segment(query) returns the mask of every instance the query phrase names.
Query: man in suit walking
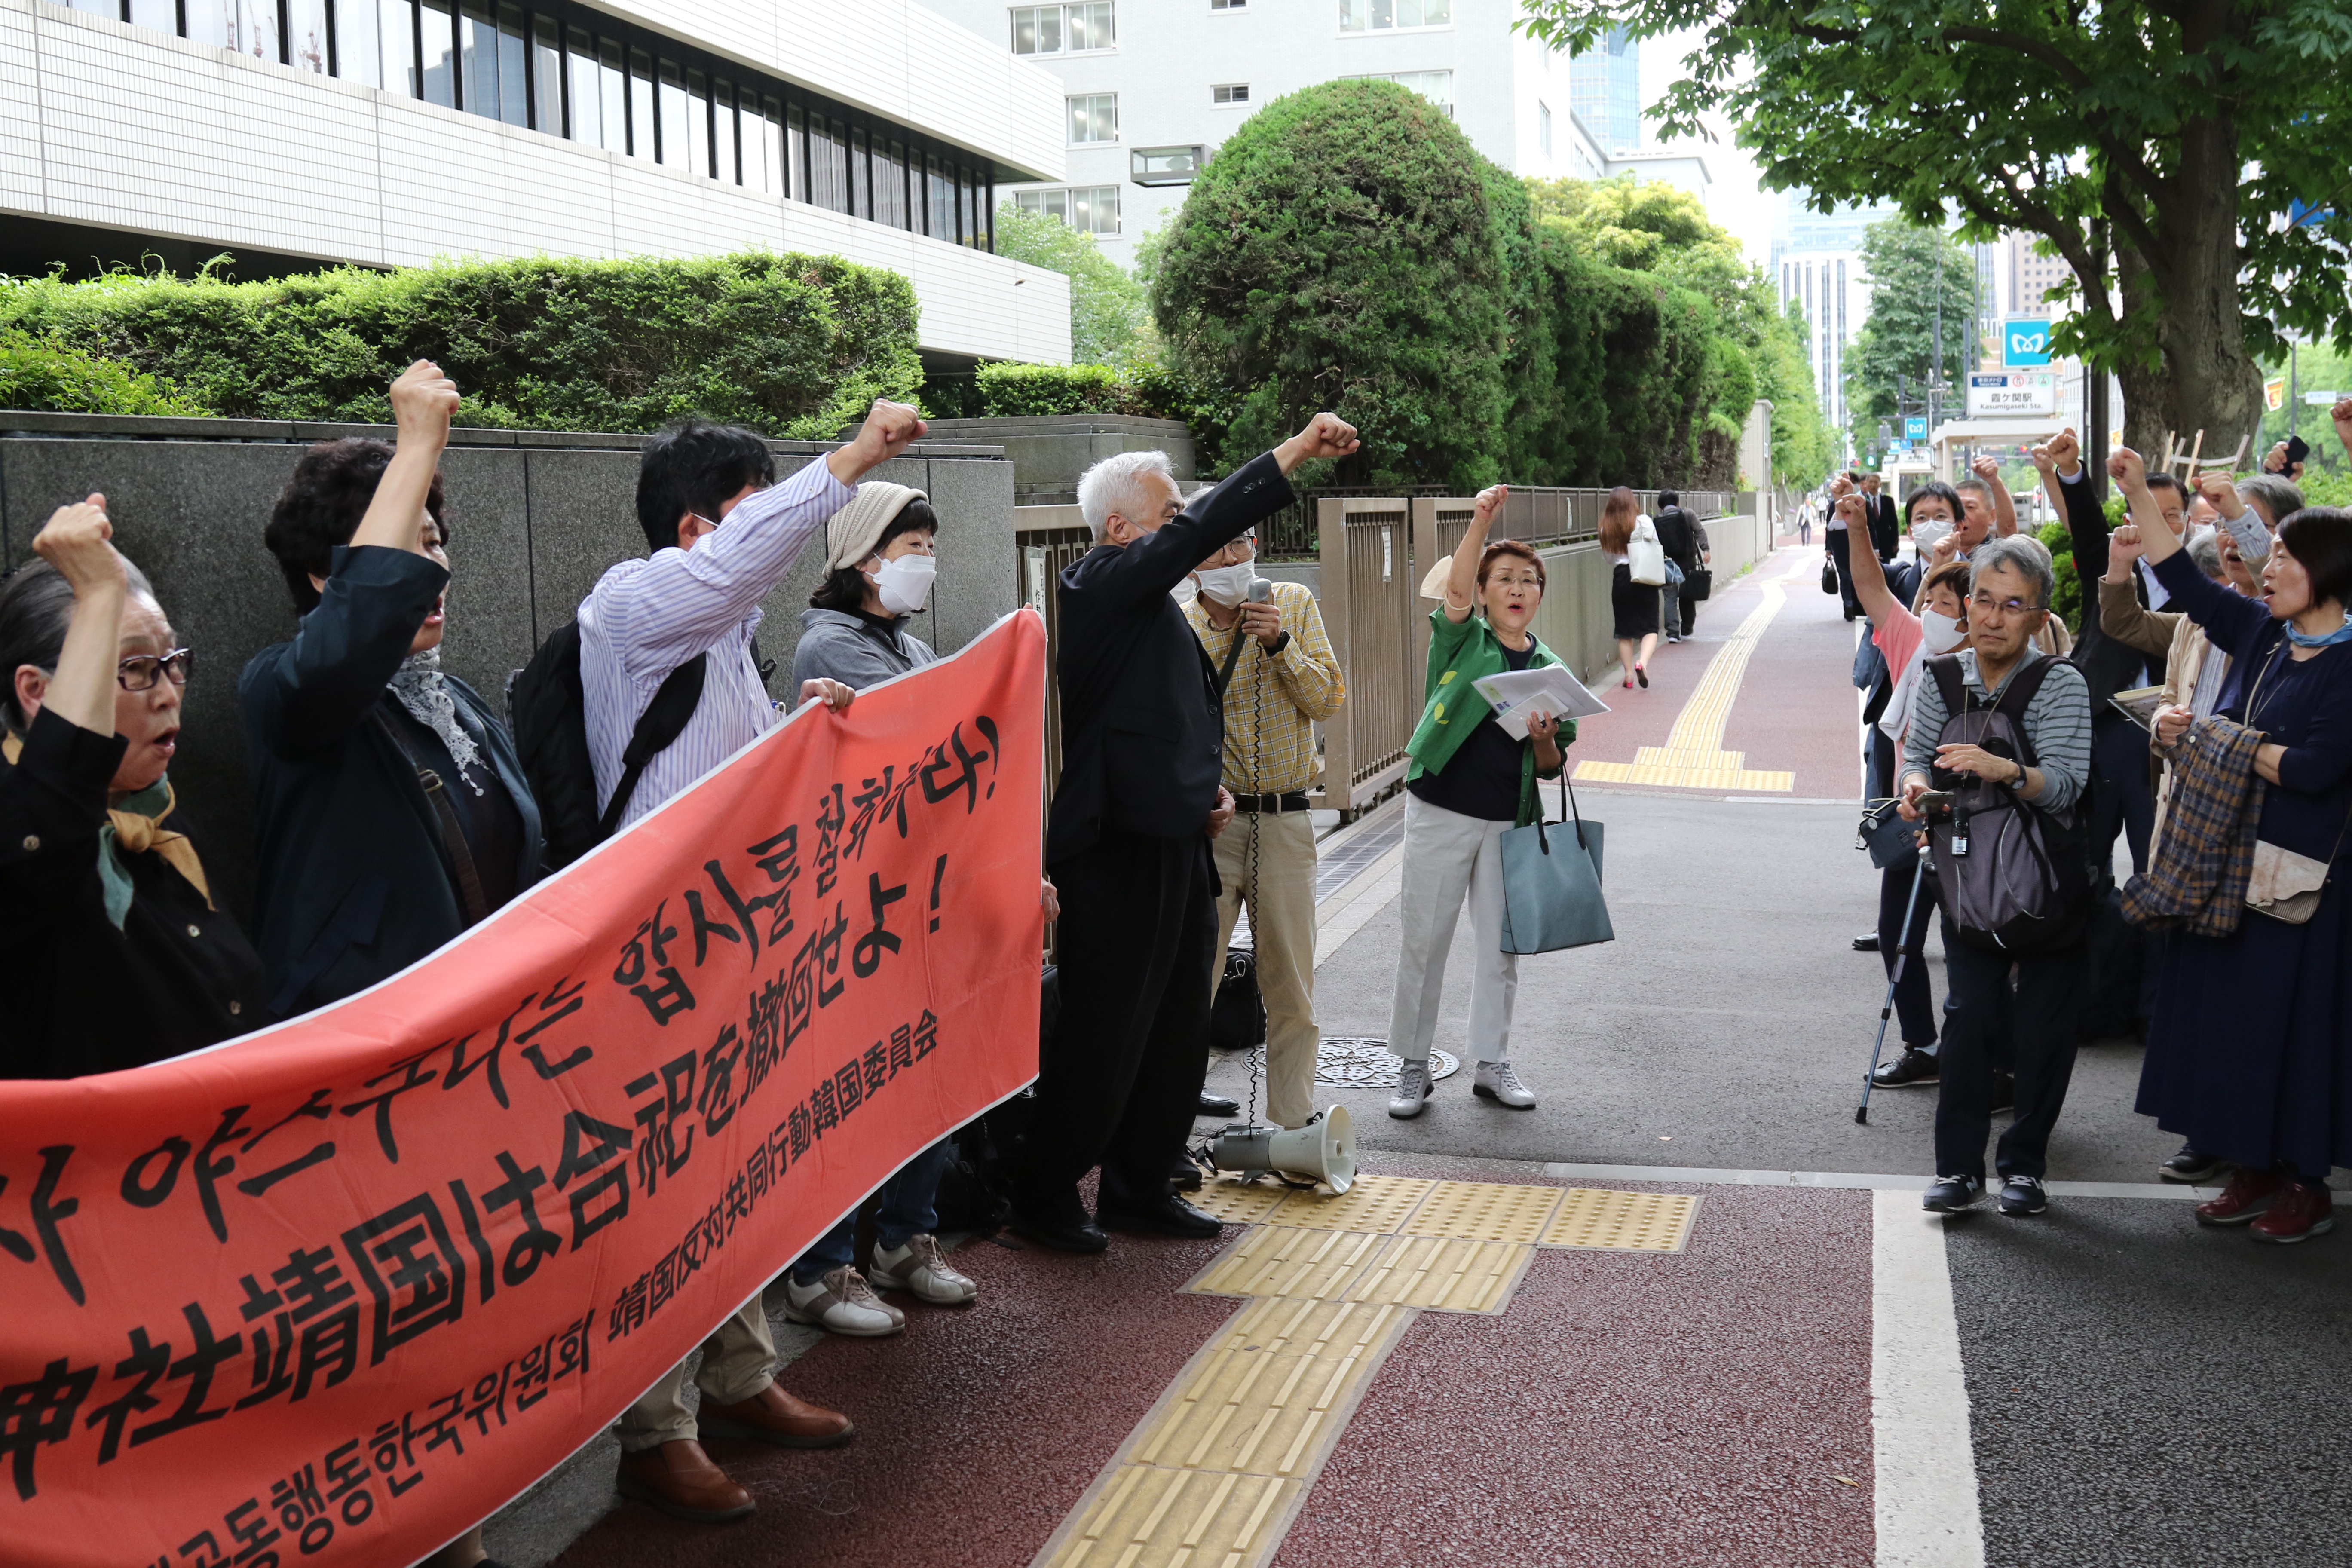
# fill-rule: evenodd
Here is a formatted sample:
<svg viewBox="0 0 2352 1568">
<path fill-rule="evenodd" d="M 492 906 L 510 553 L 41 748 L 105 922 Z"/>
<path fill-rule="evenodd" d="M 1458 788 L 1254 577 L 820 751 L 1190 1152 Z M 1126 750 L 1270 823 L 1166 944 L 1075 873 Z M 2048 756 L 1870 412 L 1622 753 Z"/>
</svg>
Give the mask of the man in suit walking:
<svg viewBox="0 0 2352 1568">
<path fill-rule="evenodd" d="M 1885 492 L 1885 476 L 1873 472 L 1862 475 L 1862 488 L 1868 508 L 1868 533 L 1876 554 L 1882 562 L 1893 560 L 1899 549 L 1900 532 L 1896 505 L 1893 496 Z"/>
<path fill-rule="evenodd" d="M 1223 725 L 1213 668 L 1170 592 L 1204 559 L 1296 498 L 1286 478 L 1301 462 L 1354 453 L 1356 431 L 1332 415 L 1320 414 L 1299 434 L 1184 504 L 1161 452 L 1122 453 L 1095 466 L 1079 479 L 1079 505 L 1097 543 L 1058 577 L 1059 679 L 1064 763 L 1047 827 L 1047 868 L 1059 891 L 1061 1016 L 1042 1057 L 1035 1110 L 1011 1169 L 1014 1232 L 1047 1247 L 1090 1253 L 1107 1247 L 1106 1227 L 1187 1236 L 1215 1236 L 1219 1222 L 1176 1195 L 1169 1184 L 1202 1090 L 1216 919 L 1211 841 L 1231 818 L 1234 803 L 1220 784 Z M 1097 1163 L 1103 1167 L 1097 1215 L 1087 1215 L 1076 1184 Z"/>
</svg>

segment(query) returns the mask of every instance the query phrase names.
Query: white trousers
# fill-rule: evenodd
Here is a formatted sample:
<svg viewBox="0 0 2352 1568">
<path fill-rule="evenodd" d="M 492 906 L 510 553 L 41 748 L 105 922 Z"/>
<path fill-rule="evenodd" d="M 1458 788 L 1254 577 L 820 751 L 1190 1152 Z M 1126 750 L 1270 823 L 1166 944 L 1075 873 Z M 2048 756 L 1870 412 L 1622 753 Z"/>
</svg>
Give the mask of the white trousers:
<svg viewBox="0 0 2352 1568">
<path fill-rule="evenodd" d="M 1402 936 L 1389 1036 L 1391 1052 L 1405 1059 L 1425 1060 L 1431 1049 L 1442 995 L 1446 959 L 1466 894 L 1477 942 L 1467 1044 L 1474 1059 L 1480 1064 L 1506 1062 L 1517 979 L 1516 957 L 1502 952 L 1499 941 L 1504 911 L 1500 840 L 1512 824 L 1467 816 L 1407 795 L 1400 913 Z"/>
</svg>

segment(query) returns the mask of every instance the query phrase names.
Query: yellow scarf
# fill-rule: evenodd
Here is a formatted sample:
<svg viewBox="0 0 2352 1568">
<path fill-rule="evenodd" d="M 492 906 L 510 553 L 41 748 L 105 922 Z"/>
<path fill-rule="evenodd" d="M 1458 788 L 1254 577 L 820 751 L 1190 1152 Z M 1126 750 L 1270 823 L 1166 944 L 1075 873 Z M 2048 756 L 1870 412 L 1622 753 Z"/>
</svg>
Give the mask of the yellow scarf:
<svg viewBox="0 0 2352 1568">
<path fill-rule="evenodd" d="M 215 908 L 198 853 L 186 835 L 160 826 L 176 806 L 176 797 L 167 778 L 159 778 L 155 784 L 125 798 L 120 806 L 108 809 L 108 823 L 100 832 L 100 868 L 108 914 L 119 930 L 122 927 L 131 899 L 131 883 L 118 855 L 155 852 L 204 896 L 208 908 Z M 11 766 L 18 764 L 23 748 L 22 739 L 12 734 L 0 741 L 0 753 Z"/>
</svg>

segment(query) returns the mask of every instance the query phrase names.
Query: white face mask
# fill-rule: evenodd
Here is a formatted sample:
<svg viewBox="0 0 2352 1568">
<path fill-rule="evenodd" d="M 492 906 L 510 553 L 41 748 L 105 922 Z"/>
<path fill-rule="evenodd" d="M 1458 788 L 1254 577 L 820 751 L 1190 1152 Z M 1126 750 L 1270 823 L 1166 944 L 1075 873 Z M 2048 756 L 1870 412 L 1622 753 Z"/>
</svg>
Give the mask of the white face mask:
<svg viewBox="0 0 2352 1568">
<path fill-rule="evenodd" d="M 1959 622 L 1955 618 L 1932 610 L 1925 610 L 1921 614 L 1923 646 L 1930 656 L 1940 657 L 1958 646 L 1964 637 Z"/>
<path fill-rule="evenodd" d="M 1197 573 L 1201 594 L 1221 605 L 1238 605 L 1246 598 L 1249 585 L 1255 576 L 1254 563 L 1245 563 L 1209 569 Z"/>
<path fill-rule="evenodd" d="M 1198 596 L 1198 587 L 1192 576 L 1188 574 L 1171 590 L 1171 595 L 1180 608 L 1191 605 Z"/>
<path fill-rule="evenodd" d="M 909 554 L 885 561 L 872 577 L 884 610 L 896 616 L 919 612 L 924 606 L 937 569 L 934 558 L 924 554 Z"/>
<path fill-rule="evenodd" d="M 1943 520 L 1933 518 L 1922 518 L 1912 524 L 1912 535 L 1916 547 L 1923 557 L 1933 549 L 1935 544 L 1953 531 L 1953 524 Z"/>
</svg>

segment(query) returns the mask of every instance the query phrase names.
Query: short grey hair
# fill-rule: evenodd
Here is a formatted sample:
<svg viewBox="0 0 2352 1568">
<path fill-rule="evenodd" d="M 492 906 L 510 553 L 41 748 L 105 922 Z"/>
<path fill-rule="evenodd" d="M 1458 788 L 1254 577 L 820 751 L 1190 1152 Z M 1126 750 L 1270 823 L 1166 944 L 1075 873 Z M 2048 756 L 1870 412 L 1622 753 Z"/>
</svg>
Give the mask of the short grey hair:
<svg viewBox="0 0 2352 1568">
<path fill-rule="evenodd" d="M 2208 529 L 2198 531 L 2188 544 L 2187 549 L 2197 569 L 2208 579 L 2219 582 L 2225 578 L 2225 572 L 2221 554 L 2218 535 L 2214 531 Z"/>
<path fill-rule="evenodd" d="M 1970 587 L 1972 594 L 1987 573 L 2005 567 L 2034 584 L 2037 608 L 2049 609 L 2054 592 L 2054 572 L 2051 555 L 2038 539 L 2021 533 L 1994 539 L 1978 546 L 1970 557 Z"/>
<path fill-rule="evenodd" d="M 1978 493 L 1989 508 L 1997 508 L 1997 498 L 1991 483 L 1979 476 L 1969 475 L 1957 481 L 1953 487 L 1956 491 L 1965 493 L 1972 490 Z"/>
<path fill-rule="evenodd" d="M 1115 512 L 1132 518 L 1138 510 L 1143 476 L 1154 472 L 1173 481 L 1172 468 L 1167 453 L 1157 448 L 1118 453 L 1090 467 L 1079 478 L 1076 488 L 1079 509 L 1097 544 L 1104 539 L 1109 517 Z"/>
<path fill-rule="evenodd" d="M 2235 481 L 2235 487 L 2242 498 L 2250 502 L 2259 500 L 2269 514 L 2269 522 L 2273 529 L 2294 513 L 2305 509 L 2306 502 L 2299 488 L 2290 480 L 2277 475 L 2257 474 Z"/>
</svg>

